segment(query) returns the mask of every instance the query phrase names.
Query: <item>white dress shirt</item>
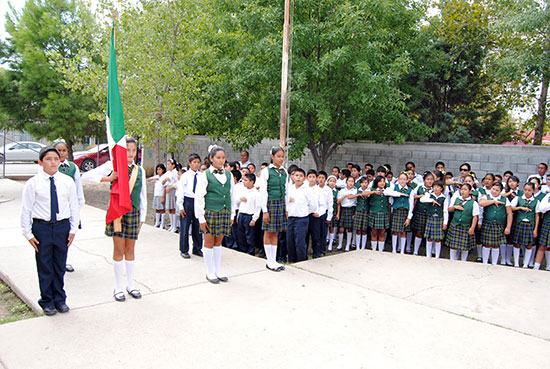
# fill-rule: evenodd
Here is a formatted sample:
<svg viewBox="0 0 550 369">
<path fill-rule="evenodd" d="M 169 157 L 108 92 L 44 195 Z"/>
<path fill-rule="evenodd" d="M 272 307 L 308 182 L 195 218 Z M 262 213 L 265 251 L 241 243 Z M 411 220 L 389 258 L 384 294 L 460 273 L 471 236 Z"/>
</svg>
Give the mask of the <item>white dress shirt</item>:
<svg viewBox="0 0 550 369">
<path fill-rule="evenodd" d="M 260 198 L 260 194 L 258 190 L 254 187 L 250 189 L 247 188 L 242 185 L 236 185 L 234 189 L 235 193 L 233 197 L 234 201 L 234 205 L 235 209 L 238 209 L 239 213 L 245 214 L 252 215 L 252 220 L 257 222 L 261 209 Z M 248 200 L 246 201 L 242 201 L 241 198 L 244 197 Z"/>
<path fill-rule="evenodd" d="M 541 201 L 537 202 L 537 204 L 535 210 L 536 213 L 540 213 L 544 211 L 541 210 L 541 203 L 545 201 L 548 196 L 547 196 Z M 519 198 L 517 195 L 510 203 L 510 205 L 513 207 L 518 207 Z M 533 196 L 529 199 L 525 196 L 525 194 L 521 196 L 524 200 L 528 200 L 532 201 L 536 198 Z M 521 219 L 520 222 L 526 219 Z"/>
<path fill-rule="evenodd" d="M 314 203 L 310 205 L 310 214 L 312 214 L 316 213 L 320 216 L 324 215 L 325 214 L 327 210 L 326 205 L 324 199 L 324 194 L 320 187 L 317 186 L 319 185 L 310 186 L 307 184 L 311 193 Z"/>
<path fill-rule="evenodd" d="M 207 193 L 208 180 L 205 172 L 200 172 L 197 178 L 197 184 L 195 194 L 195 200 L 194 204 L 195 208 L 195 215 L 198 219 L 201 224 L 206 222 L 205 215 L 205 197 Z M 222 174 L 214 174 L 215 167 L 211 166 L 208 169 L 221 184 L 225 184 L 227 179 L 226 174 L 226 170 L 224 169 Z M 230 195 L 233 199 L 234 185 L 234 180 L 230 171 Z M 235 213 L 235 209 L 231 206 L 231 219 L 234 219 Z"/>
<path fill-rule="evenodd" d="M 321 189 L 323 208 L 326 209 L 327 217 L 328 221 L 332 220 L 333 214 L 333 196 L 332 189 L 327 185 L 323 186 L 325 187 L 318 187 Z M 319 214 L 321 216 L 325 213 L 323 212 Z"/>
<path fill-rule="evenodd" d="M 346 178 L 342 179 L 340 178 L 338 178 L 335 185 L 336 189 L 340 190 L 345 188 L 347 187 L 346 182 Z"/>
<path fill-rule="evenodd" d="M 357 194 L 357 189 L 354 187 L 350 190 L 347 189 L 347 187 L 338 192 L 338 200 L 349 194 L 353 195 Z M 356 197 L 352 199 L 346 198 L 340 202 L 341 207 L 351 207 L 356 206 L 357 201 Z"/>
<path fill-rule="evenodd" d="M 384 195 L 390 197 L 401 197 L 402 193 L 398 191 L 403 188 L 399 183 L 395 183 L 395 184 L 390 185 L 390 187 L 386 188 L 383 192 Z M 414 205 L 414 189 L 411 189 L 411 191 L 408 198 L 409 206 L 407 219 L 412 219 L 413 215 Z M 393 203 L 393 199 L 391 199 L 392 205 Z"/>
<path fill-rule="evenodd" d="M 190 169 L 184 173 L 183 173 L 178 183 L 176 196 L 177 198 L 177 204 L 180 211 L 184 209 L 183 205 L 184 201 L 184 197 L 195 198 L 195 194 L 193 191 L 193 186 L 195 175 L 197 178 L 197 187 L 198 185 L 198 181 L 199 173 Z"/>
<path fill-rule="evenodd" d="M 546 195 L 538 204 L 540 212 L 543 213 L 550 211 L 550 195 Z"/>
<path fill-rule="evenodd" d="M 51 176 L 40 169 L 38 174 L 27 181 L 24 187 L 22 195 L 21 226 L 23 234 L 27 240 L 33 239 L 32 226 L 33 218 L 49 221 L 51 220 L 50 178 Z M 56 216 L 57 221 L 69 219 L 70 223 L 70 233 L 75 234 L 78 229 L 80 219 L 79 206 L 75 182 L 68 176 L 57 171 L 53 176 L 57 194 L 58 202 L 58 212 Z"/>
<path fill-rule="evenodd" d="M 80 172 L 78 166 L 77 167 L 75 163 L 75 169 L 74 180 L 76 187 L 78 202 L 81 207 L 85 204 L 85 199 L 83 191 L 81 177 Z M 66 165 L 70 167 L 69 161 L 66 159 L 59 165 Z"/>
<path fill-rule="evenodd" d="M 267 188 L 267 184 L 269 177 L 269 172 L 268 168 L 277 168 L 271 163 L 269 166 L 260 171 L 261 175 L 257 179 L 259 183 L 255 183 L 259 186 L 260 195 L 260 199 L 262 206 L 262 210 L 264 213 L 267 212 L 267 205 L 268 197 Z M 286 173 L 287 177 L 287 182 L 285 190 L 285 193 L 288 192 L 288 184 L 290 181 L 290 177 L 286 169 L 281 166 L 281 167 L 277 169 L 282 169 Z"/>
<path fill-rule="evenodd" d="M 437 199 L 441 198 L 445 198 L 443 206 L 443 224 L 446 225 L 448 221 L 449 215 L 448 210 L 449 204 L 448 197 L 444 194 L 443 193 L 438 196 L 434 193 L 432 192 L 428 192 L 430 193 L 426 193 L 420 198 L 420 202 L 427 203 L 431 203 L 435 200 L 432 197 L 432 195 Z"/>
<path fill-rule="evenodd" d="M 156 176 L 150 177 L 155 181 L 154 186 L 154 197 L 156 197 L 163 196 L 164 192 L 164 187 L 160 179 L 161 177 L 158 175 L 154 175 Z"/>
<path fill-rule="evenodd" d="M 286 197 L 286 208 L 288 213 L 288 217 L 307 217 L 311 212 L 316 213 L 317 211 L 317 199 L 313 198 L 312 192 L 307 184 L 305 182 L 299 187 L 297 189 L 295 184 L 289 184 Z M 291 197 L 294 201 L 290 202 Z"/>
<path fill-rule="evenodd" d="M 110 160 L 102 165 L 90 171 L 86 172 L 82 174 L 82 182 L 91 182 L 100 183 L 102 178 L 110 175 L 113 171 L 113 164 Z M 141 180 L 140 205 L 140 222 L 145 222 L 147 211 L 147 201 L 146 178 L 146 174 L 144 170 L 141 166 L 138 166 L 141 171 Z M 136 165 L 133 161 L 130 165 Z"/>
<path fill-rule="evenodd" d="M 471 196 L 465 199 L 457 192 L 453 196 L 449 205 L 449 207 L 451 207 L 455 205 L 456 199 L 460 199 L 462 201 L 468 200 L 473 198 Z M 480 208 L 478 202 L 474 200 L 473 205 L 472 213 L 472 217 L 475 216 L 480 216 Z M 478 219 L 478 223 L 480 223 L 480 219 Z"/>
</svg>

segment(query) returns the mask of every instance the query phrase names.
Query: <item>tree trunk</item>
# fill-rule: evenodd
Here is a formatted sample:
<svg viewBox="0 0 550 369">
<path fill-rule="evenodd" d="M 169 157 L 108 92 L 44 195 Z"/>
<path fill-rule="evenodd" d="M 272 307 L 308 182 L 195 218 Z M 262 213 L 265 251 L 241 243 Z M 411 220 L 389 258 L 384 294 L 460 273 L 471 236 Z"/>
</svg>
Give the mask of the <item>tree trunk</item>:
<svg viewBox="0 0 550 369">
<path fill-rule="evenodd" d="M 535 145 L 542 145 L 542 140 L 544 133 L 544 128 L 546 116 L 546 111 L 548 88 L 550 76 L 548 73 L 544 73 L 542 79 L 541 92 L 538 101 L 537 124 L 536 123 L 535 135 L 533 143 Z"/>
<path fill-rule="evenodd" d="M 333 142 L 321 142 L 317 145 L 312 141 L 308 141 L 308 147 L 313 157 L 314 161 L 316 165 L 317 171 L 325 170 L 327 162 L 330 158 L 332 154 L 339 145 Z"/>
<path fill-rule="evenodd" d="M 65 142 L 67 142 L 68 150 L 68 159 L 69 161 L 73 161 L 73 150 L 74 142 L 71 140 L 69 140 Z"/>
</svg>

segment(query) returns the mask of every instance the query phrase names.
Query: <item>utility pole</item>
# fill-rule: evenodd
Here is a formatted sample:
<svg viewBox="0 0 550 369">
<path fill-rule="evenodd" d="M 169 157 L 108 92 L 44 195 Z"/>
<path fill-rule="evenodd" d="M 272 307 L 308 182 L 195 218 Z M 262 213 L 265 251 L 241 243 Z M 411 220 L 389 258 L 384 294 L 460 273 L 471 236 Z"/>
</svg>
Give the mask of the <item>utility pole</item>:
<svg viewBox="0 0 550 369">
<path fill-rule="evenodd" d="M 284 149 L 286 149 L 286 139 L 288 112 L 288 106 L 287 102 L 288 96 L 289 52 L 290 26 L 290 0 L 285 0 L 284 26 L 283 31 L 282 73 L 281 82 L 281 97 L 280 120 L 280 146 Z"/>
</svg>

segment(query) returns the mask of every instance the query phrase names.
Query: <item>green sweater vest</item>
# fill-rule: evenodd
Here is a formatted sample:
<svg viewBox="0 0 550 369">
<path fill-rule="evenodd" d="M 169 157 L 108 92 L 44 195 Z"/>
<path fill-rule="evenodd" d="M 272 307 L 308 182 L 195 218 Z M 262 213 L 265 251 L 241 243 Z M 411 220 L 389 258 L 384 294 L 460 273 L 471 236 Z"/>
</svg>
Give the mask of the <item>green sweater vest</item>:
<svg viewBox="0 0 550 369">
<path fill-rule="evenodd" d="M 357 200 L 356 211 L 368 211 L 369 207 L 368 206 L 368 198 L 358 197 L 355 199 Z M 363 191 L 360 187 L 357 191 L 357 194 L 361 194 Z"/>
<path fill-rule="evenodd" d="M 378 213 L 382 212 L 388 214 L 389 214 L 389 201 L 388 197 L 384 195 L 372 194 L 369 198 L 369 209 L 371 213 Z"/>
<path fill-rule="evenodd" d="M 409 209 L 409 204 L 410 196 L 408 197 L 400 196 L 402 197 L 394 197 L 393 199 L 393 203 L 392 208 L 395 209 L 404 208 Z M 400 189 L 398 184 L 395 184 L 394 189 L 397 192 L 408 194 L 410 195 L 412 191 L 412 187 L 406 186 L 402 189 Z"/>
<path fill-rule="evenodd" d="M 281 201 L 285 199 L 285 188 L 287 180 L 287 174 L 285 170 L 281 168 L 277 169 L 273 167 L 268 167 L 269 176 L 267 181 L 267 185 L 268 201 L 278 200 Z"/>
<path fill-rule="evenodd" d="M 471 227 L 472 223 L 473 215 L 472 216 L 473 211 L 473 207 L 474 201 L 472 198 L 466 201 L 457 198 L 453 206 L 458 205 L 462 205 L 465 210 L 455 210 L 453 217 L 452 224 L 456 225 L 460 225 L 464 227 Z"/>
<path fill-rule="evenodd" d="M 333 197 L 333 218 L 336 217 L 338 209 L 338 202 L 337 204 L 338 196 L 338 191 L 337 189 L 333 189 L 332 191 Z"/>
<path fill-rule="evenodd" d="M 74 162 L 69 161 L 69 167 L 67 168 L 62 167 L 64 166 L 60 166 L 58 170 L 59 172 L 69 176 L 70 177 L 74 180 L 75 180 L 76 168 L 76 164 L 75 166 Z"/>
<path fill-rule="evenodd" d="M 230 172 L 224 169 L 224 173 L 226 176 L 226 182 L 223 184 L 219 181 L 209 169 L 205 171 L 208 184 L 207 185 L 207 192 L 205 196 L 205 209 L 216 212 L 220 211 L 224 208 L 231 209 L 231 180 L 232 180 Z"/>
<path fill-rule="evenodd" d="M 534 225 L 535 221 L 536 207 L 538 203 L 537 199 L 533 197 L 527 200 L 523 199 L 523 197 L 519 197 L 517 207 L 527 207 L 533 211 L 528 212 L 521 210 L 517 210 L 517 221 L 522 222 L 526 218 L 530 223 Z"/>
<path fill-rule="evenodd" d="M 483 221 L 484 223 L 506 225 L 507 218 L 506 209 L 506 205 L 499 205 L 498 209 L 495 204 L 485 207 Z M 503 196 L 501 196 L 496 200 L 506 203 L 506 198 Z M 495 199 L 488 194 L 487 193 L 487 199 L 491 200 Z"/>
<path fill-rule="evenodd" d="M 436 196 L 432 194 L 430 194 L 430 198 L 437 201 L 441 206 L 434 205 L 433 203 L 427 203 L 428 207 L 426 212 L 429 217 L 439 217 L 443 218 L 443 212 L 444 214 L 443 208 L 446 197 L 442 197 L 436 198 Z"/>
<path fill-rule="evenodd" d="M 421 203 L 419 198 L 416 202 L 416 204 L 414 210 L 415 213 L 426 214 L 429 206 L 429 203 Z M 417 192 L 417 195 L 424 195 L 426 192 L 424 186 L 420 186 Z"/>
</svg>

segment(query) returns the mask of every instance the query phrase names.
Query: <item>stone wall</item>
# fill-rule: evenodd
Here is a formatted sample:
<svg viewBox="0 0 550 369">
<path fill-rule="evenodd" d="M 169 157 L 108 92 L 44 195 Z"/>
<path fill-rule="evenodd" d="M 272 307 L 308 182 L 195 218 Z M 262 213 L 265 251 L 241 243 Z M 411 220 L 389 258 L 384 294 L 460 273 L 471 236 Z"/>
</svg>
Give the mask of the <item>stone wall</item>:
<svg viewBox="0 0 550 369">
<path fill-rule="evenodd" d="M 417 172 L 421 173 L 426 170 L 433 170 L 436 162 L 441 160 L 445 163 L 447 170 L 459 175 L 459 166 L 465 162 L 470 163 L 473 171 L 477 173 L 479 177 L 488 172 L 500 174 L 509 169 L 523 181 L 531 174 L 535 174 L 537 164 L 541 162 L 550 163 L 550 148 L 543 146 L 531 146 L 456 144 L 424 143 L 388 144 L 379 144 L 367 141 L 357 142 L 349 142 L 339 147 L 328 161 L 327 170 L 335 165 L 342 168 L 349 162 L 357 163 L 362 167 L 368 162 L 375 166 L 387 163 L 391 164 L 394 173 L 401 171 L 407 161 L 412 161 L 416 164 Z M 207 154 L 208 146 L 213 143 L 220 145 L 226 149 L 228 160 L 240 160 L 240 153 L 231 149 L 230 145 L 222 141 L 214 141 L 204 136 L 192 136 L 189 144 L 183 145 L 182 151 L 176 158 L 181 161 L 186 161 L 186 157 L 194 151 L 203 157 Z M 278 140 L 264 140 L 261 144 L 249 149 L 251 161 L 257 165 L 263 162 L 269 162 L 269 151 L 272 146 L 278 145 Z M 316 166 L 311 155 L 308 150 L 301 160 L 292 161 L 307 170 Z M 154 163 L 147 162 L 147 157 L 152 158 L 152 155 L 146 155 L 146 166 L 150 167 Z"/>
</svg>

